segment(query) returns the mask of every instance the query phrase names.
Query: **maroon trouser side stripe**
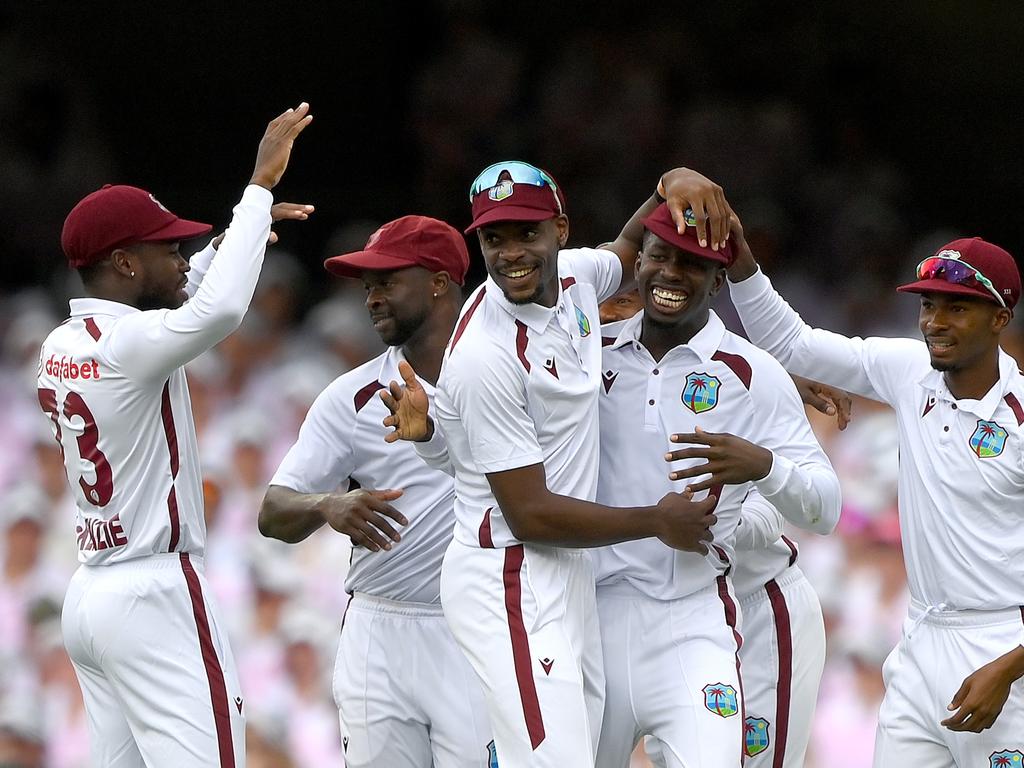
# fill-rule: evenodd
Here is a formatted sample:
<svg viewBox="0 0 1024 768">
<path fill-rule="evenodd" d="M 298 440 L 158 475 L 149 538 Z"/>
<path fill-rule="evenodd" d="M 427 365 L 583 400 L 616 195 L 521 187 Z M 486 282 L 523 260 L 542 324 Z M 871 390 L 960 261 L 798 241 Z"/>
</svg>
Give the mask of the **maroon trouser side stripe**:
<svg viewBox="0 0 1024 768">
<path fill-rule="evenodd" d="M 745 697 L 743 691 L 742 675 L 739 651 L 742 646 L 742 637 L 737 628 L 737 607 L 729 590 L 728 581 L 725 575 L 719 575 L 717 579 L 718 594 L 723 604 L 727 626 L 732 630 L 736 647 L 736 652 L 735 656 L 737 673 L 737 681 L 740 687 L 741 721 L 745 722 L 746 718 L 745 711 Z M 746 745 L 741 741 L 740 749 L 741 753 L 741 763 L 746 757 Z"/>
<path fill-rule="evenodd" d="M 790 617 L 785 598 L 777 582 L 773 579 L 764 585 L 772 608 L 776 632 L 779 657 L 778 680 L 776 692 L 776 737 L 774 751 L 773 768 L 782 768 L 785 758 L 788 735 L 788 727 L 790 715 L 793 649 Z"/>
<path fill-rule="evenodd" d="M 545 731 L 533 674 L 528 638 L 523 619 L 521 601 L 521 568 L 524 558 L 524 550 L 522 545 L 506 547 L 503 576 L 505 593 L 505 603 L 512 647 L 514 665 L 525 719 L 532 747 L 535 751 L 545 738 Z"/>
<path fill-rule="evenodd" d="M 198 634 L 199 643 L 209 685 L 217 737 L 221 768 L 235 768 L 229 707 L 223 671 L 214 646 L 207 616 L 200 582 L 187 553 L 180 553 L 179 557 L 188 587 Z"/>
</svg>

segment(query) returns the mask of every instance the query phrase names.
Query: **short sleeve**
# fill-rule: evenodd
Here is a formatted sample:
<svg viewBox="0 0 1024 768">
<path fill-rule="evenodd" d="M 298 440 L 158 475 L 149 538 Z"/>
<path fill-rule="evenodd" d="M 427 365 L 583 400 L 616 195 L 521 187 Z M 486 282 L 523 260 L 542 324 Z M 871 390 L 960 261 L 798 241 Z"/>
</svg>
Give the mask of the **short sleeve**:
<svg viewBox="0 0 1024 768">
<path fill-rule="evenodd" d="M 295 443 L 289 450 L 271 481 L 272 485 L 284 486 L 300 493 L 322 493 L 334 491 L 346 481 L 355 467 L 353 445 L 355 414 L 350 398 L 346 406 L 342 388 L 332 386 L 320 394 L 308 412 Z"/>
<path fill-rule="evenodd" d="M 497 347 L 493 347 L 481 354 L 461 354 L 449 360 L 445 380 L 445 395 L 454 418 L 464 432 L 473 462 L 482 473 L 498 472 L 543 462 L 543 456 L 537 436 L 535 424 L 528 411 L 525 373 L 517 361 L 513 360 Z"/>
<path fill-rule="evenodd" d="M 611 250 L 587 248 L 561 250 L 559 254 L 560 264 L 560 273 L 571 275 L 578 282 L 593 285 L 599 302 L 603 301 L 618 292 L 622 279 L 622 268 L 618 255 Z"/>
</svg>

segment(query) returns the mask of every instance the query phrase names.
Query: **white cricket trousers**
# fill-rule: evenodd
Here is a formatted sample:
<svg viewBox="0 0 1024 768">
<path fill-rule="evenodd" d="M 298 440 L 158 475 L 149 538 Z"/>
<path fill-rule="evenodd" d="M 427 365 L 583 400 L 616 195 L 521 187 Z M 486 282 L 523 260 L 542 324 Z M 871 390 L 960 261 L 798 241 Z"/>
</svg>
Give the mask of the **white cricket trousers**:
<svg viewBox="0 0 1024 768">
<path fill-rule="evenodd" d="M 730 582 L 721 576 L 714 583 L 696 593 L 671 601 L 652 599 L 626 583 L 598 587 L 597 598 L 607 683 L 605 707 L 596 764 L 598 768 L 627 768 L 633 749 L 643 735 L 651 735 L 650 748 L 659 755 L 656 764 L 672 768 L 706 766 L 741 768 L 743 747 L 743 701 L 737 651 L 742 642 L 738 631 L 740 619 Z"/>
<path fill-rule="evenodd" d="M 1024 608 L 1017 607 L 998 611 L 950 611 L 937 607 L 927 607 L 912 599 L 900 642 L 884 662 L 883 674 L 886 690 L 880 709 L 874 756 L 875 768 L 950 768 L 955 765 L 964 768 L 1020 768 L 1024 760 L 1024 678 L 1011 685 L 1009 697 L 994 725 L 981 733 L 955 732 L 939 724 L 952 714 L 946 708 L 965 679 L 976 670 L 1020 645 L 1024 626 Z"/>
<path fill-rule="evenodd" d="M 71 580 L 65 598 L 62 616 L 63 638 L 82 689 L 88 719 L 93 765 L 109 768 L 153 768 L 191 766 L 202 768 L 245 768 L 245 717 L 236 668 L 226 637 L 219 624 L 200 559 L 184 553 L 166 553 L 103 566 L 80 566 Z"/>
<path fill-rule="evenodd" d="M 441 597 L 445 615 L 454 636 L 481 682 L 489 714 L 500 768 L 593 768 L 603 703 L 604 681 L 591 560 L 586 551 L 529 545 L 492 549 L 467 546 L 453 539 L 444 558 L 441 580 Z"/>
<path fill-rule="evenodd" d="M 826 643 L 821 606 L 816 593 L 798 566 L 793 565 L 757 590 L 740 597 L 743 620 L 743 645 L 740 652 L 745 700 L 746 717 L 744 733 L 748 768 L 803 768 L 824 664 Z"/>
<path fill-rule="evenodd" d="M 348 768 L 487 768 L 492 739 L 482 691 L 476 677 L 448 629 L 440 604 L 400 602 L 357 592 L 352 595 L 344 616 L 333 681 L 334 695 L 338 707 Z"/>
</svg>

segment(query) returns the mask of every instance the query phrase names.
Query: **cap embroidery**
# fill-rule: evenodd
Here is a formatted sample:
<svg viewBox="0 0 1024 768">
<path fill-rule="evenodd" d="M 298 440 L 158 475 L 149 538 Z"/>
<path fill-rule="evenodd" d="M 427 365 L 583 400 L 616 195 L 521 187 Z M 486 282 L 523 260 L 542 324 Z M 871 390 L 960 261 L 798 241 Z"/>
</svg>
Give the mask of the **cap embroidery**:
<svg viewBox="0 0 1024 768">
<path fill-rule="evenodd" d="M 514 191 L 514 182 L 510 180 L 504 180 L 488 190 L 488 198 L 494 201 L 499 202 L 511 196 Z"/>
</svg>

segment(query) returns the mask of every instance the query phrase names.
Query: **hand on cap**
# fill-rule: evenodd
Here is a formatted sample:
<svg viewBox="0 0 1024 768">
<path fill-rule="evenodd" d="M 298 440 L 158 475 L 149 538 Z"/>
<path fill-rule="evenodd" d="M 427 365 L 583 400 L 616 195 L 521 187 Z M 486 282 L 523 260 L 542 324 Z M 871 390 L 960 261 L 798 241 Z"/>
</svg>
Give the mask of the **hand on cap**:
<svg viewBox="0 0 1024 768">
<path fill-rule="evenodd" d="M 690 225 L 694 226 L 701 247 L 710 247 L 715 251 L 724 248 L 729 235 L 729 217 L 732 212 L 721 187 L 697 172 L 686 168 L 676 168 L 663 175 L 660 183 L 664 190 L 663 195 L 681 234 L 687 225 L 685 213 L 687 208 L 691 209 L 694 221 Z"/>
<path fill-rule="evenodd" d="M 281 202 L 273 205 L 270 212 L 274 222 L 285 220 L 307 220 L 309 216 L 315 209 L 313 205 L 307 204 L 297 204 L 285 202 Z M 213 245 L 215 249 L 219 247 L 224 238 L 226 233 L 222 233 L 214 238 Z M 278 237 L 276 233 L 271 231 L 268 240 L 268 245 L 273 245 L 278 241 Z"/>
<path fill-rule="evenodd" d="M 393 380 L 387 389 L 381 390 L 380 397 L 392 414 L 383 420 L 384 427 L 393 427 L 393 431 L 385 435 L 385 442 L 391 443 L 400 439 L 421 442 L 429 440 L 433 436 L 434 426 L 429 414 L 429 402 L 426 392 L 418 380 L 412 367 L 407 361 L 400 361 L 398 367 L 404 382 L 404 387 Z"/>
<path fill-rule="evenodd" d="M 271 190 L 276 186 L 287 167 L 294 140 L 312 120 L 312 115 L 307 114 L 310 106 L 303 101 L 297 108 L 288 110 L 270 122 L 259 145 L 255 169 L 250 182 Z"/>
<path fill-rule="evenodd" d="M 740 282 L 750 277 L 757 271 L 758 265 L 745 238 L 741 221 L 735 212 L 730 212 L 729 226 L 735 257 L 733 263 L 726 268 L 729 280 L 733 282 Z"/>
<path fill-rule="evenodd" d="M 790 374 L 804 403 L 829 416 L 836 415 L 838 430 L 844 430 L 849 424 L 852 413 L 852 400 L 849 394 L 843 390 L 831 387 L 812 380 Z"/>
</svg>

